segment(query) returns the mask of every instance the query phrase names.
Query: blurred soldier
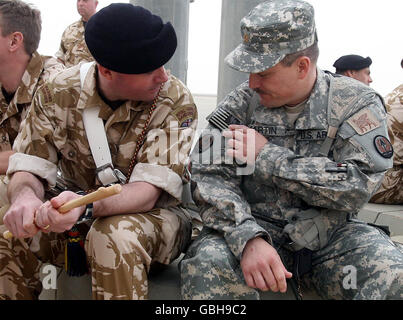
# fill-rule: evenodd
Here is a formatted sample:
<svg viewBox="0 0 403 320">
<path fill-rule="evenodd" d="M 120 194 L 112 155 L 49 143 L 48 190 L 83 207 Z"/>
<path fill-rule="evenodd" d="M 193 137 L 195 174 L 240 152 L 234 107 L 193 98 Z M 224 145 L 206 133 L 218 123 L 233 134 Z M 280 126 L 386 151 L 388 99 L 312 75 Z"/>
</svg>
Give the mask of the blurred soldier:
<svg viewBox="0 0 403 320">
<path fill-rule="evenodd" d="M 51 79 L 37 91 L 24 128 L 15 142 L 15 153 L 10 159 L 8 175 L 12 176 L 8 190 L 12 204 L 4 218 L 4 224 L 15 236 L 24 239 L 0 240 L 0 296 L 13 299 L 37 298 L 41 285 L 38 275 L 41 262 L 48 261 L 57 265 L 63 265 L 66 240 L 69 247 L 72 233 L 67 240 L 65 231 L 79 229 L 83 221 L 91 222 L 91 217 L 97 217 L 86 236 L 85 247 L 92 276 L 92 293 L 94 299 L 146 299 L 148 292 L 147 275 L 153 263 L 169 264 L 188 244 L 191 233 L 190 219 L 180 207 L 183 185 L 188 179 L 185 162 L 188 156 L 197 122 L 197 111 L 190 92 L 178 79 L 166 73 L 163 65 L 168 62 L 176 50 L 177 40 L 173 27 L 145 9 L 131 4 L 112 4 L 98 12 L 88 22 L 85 34 L 87 44 L 96 62 L 79 65 L 68 69 Z M 86 190 L 116 182 L 124 183 L 119 194 L 61 214 L 56 211 L 63 203 L 81 196 L 68 190 L 43 203 L 46 189 L 55 185 L 58 166 L 69 190 Z M 108 152 L 96 152 L 103 145 L 90 138 L 95 130 L 97 139 L 104 136 Z M 102 131 L 87 123 L 89 111 L 94 111 L 96 123 L 101 123 Z M 67 272 L 72 275 L 80 275 L 81 267 L 74 271 L 67 252 Z M 99 166 L 100 160 L 109 158 L 113 161 Z M 72 239 L 79 241 L 80 235 Z"/>
<path fill-rule="evenodd" d="M 370 75 L 370 68 L 369 68 L 372 63 L 372 61 L 370 57 L 365 58 L 361 56 L 357 55 L 345 55 L 336 60 L 333 65 L 336 69 L 336 73 L 344 75 L 355 79 L 369 86 L 373 81 Z"/>
<path fill-rule="evenodd" d="M 333 75 L 317 68 L 318 50 L 313 7 L 306 2 L 298 0 L 277 0 L 261 3 L 240 21 L 243 43 L 225 58 L 229 65 L 239 71 L 250 73 L 249 80 L 229 94 L 209 117 L 209 128 L 203 133 L 192 155 L 192 171 L 193 197 L 200 210 L 205 226 L 200 235 L 191 245 L 181 263 L 182 299 L 259 299 L 259 290 L 287 292 L 287 278 L 296 290 L 296 297 L 300 298 L 299 280 L 309 280 L 322 298 L 329 299 L 403 299 L 403 254 L 383 231 L 355 219 L 357 213 L 368 200 L 380 183 L 386 170 L 392 166 L 393 151 L 388 136 L 385 110 L 381 99 L 375 91 L 347 77 Z M 246 163 L 246 167 L 229 161 L 231 158 Z M 223 129 L 223 137 L 217 138 L 217 129 Z M 244 169 L 254 165 L 254 171 Z"/>
<path fill-rule="evenodd" d="M 6 184 L 8 180 L 5 175 L 8 167 L 8 161 L 14 141 L 20 129 L 36 90 L 51 73 L 62 70 L 63 66 L 54 58 L 42 56 L 36 51 L 39 45 L 41 30 L 41 21 L 40 12 L 21 1 L 0 0 L 0 41 L 1 45 L 0 56 L 0 84 L 1 88 L 0 99 L 0 207 L 8 202 L 6 193 L 7 189 Z"/>
<path fill-rule="evenodd" d="M 92 61 L 94 60 L 85 42 L 84 35 L 86 25 L 88 21 L 96 12 L 96 8 L 98 4 L 98 0 L 77 0 L 77 12 L 81 15 L 81 19 L 68 26 L 63 33 L 62 36 L 59 51 L 55 54 L 58 59 L 64 63 L 66 67 L 71 67 L 83 61 Z"/>
<path fill-rule="evenodd" d="M 389 133 L 394 150 L 393 167 L 387 171 L 381 186 L 372 198 L 370 202 L 384 204 L 403 204 L 403 84 L 394 89 L 385 99 L 388 115 L 388 123 Z M 403 69 L 403 58 L 401 64 Z"/>
</svg>

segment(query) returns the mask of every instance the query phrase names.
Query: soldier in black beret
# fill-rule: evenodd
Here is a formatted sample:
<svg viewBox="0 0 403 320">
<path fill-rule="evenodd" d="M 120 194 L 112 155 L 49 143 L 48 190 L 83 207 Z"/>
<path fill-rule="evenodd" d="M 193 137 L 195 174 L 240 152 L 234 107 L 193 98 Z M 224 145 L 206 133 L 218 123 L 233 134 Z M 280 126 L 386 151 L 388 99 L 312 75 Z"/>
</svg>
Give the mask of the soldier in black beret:
<svg viewBox="0 0 403 320">
<path fill-rule="evenodd" d="M 0 299 L 37 299 L 42 287 L 39 277 L 42 263 L 47 262 L 64 267 L 68 275 L 75 276 L 91 273 L 93 299 L 148 299 L 148 273 L 153 265 L 168 264 L 177 258 L 190 243 L 192 228 L 191 217 L 182 205 L 183 184 L 189 181 L 187 162 L 197 124 L 197 110 L 190 92 L 182 82 L 165 70 L 164 66 L 174 54 L 177 44 L 176 34 L 172 25 L 144 8 L 125 3 L 114 3 L 100 10 L 89 19 L 85 31 L 85 40 L 95 62 L 81 63 L 54 75 L 37 90 L 25 121 L 26 125 L 14 144 L 16 157 L 10 158 L 9 171 L 10 177 L 9 190 L 13 195 L 0 235 L 7 228 L 13 236 L 22 241 L 9 241 L 0 236 Z M 87 191 L 116 183 L 123 185 L 119 194 L 74 208 L 62 215 L 57 209 L 64 203 L 83 196 Z M 24 180 L 28 196 L 24 201 L 17 200 L 25 194 L 19 185 Z M 18 173 L 11 168 L 18 163 Z M 26 243 L 35 243 L 34 248 Z"/>
<path fill-rule="evenodd" d="M 368 86 L 373 81 L 370 75 L 370 68 L 369 68 L 372 63 L 372 61 L 370 57 L 365 58 L 361 56 L 351 54 L 353 55 L 346 55 L 341 57 L 335 61 L 333 65 L 336 69 L 336 73 L 344 75 L 355 79 L 364 83 Z"/>
</svg>

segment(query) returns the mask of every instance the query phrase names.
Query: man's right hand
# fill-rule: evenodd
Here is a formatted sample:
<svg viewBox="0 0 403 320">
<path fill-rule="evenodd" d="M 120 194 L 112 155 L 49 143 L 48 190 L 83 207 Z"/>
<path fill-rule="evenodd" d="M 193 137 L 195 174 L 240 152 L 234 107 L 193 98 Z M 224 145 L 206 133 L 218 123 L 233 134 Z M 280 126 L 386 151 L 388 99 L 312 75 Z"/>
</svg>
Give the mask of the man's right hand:
<svg viewBox="0 0 403 320">
<path fill-rule="evenodd" d="M 37 209 L 42 205 L 42 201 L 34 195 L 30 195 L 25 197 L 21 197 L 11 205 L 5 215 L 3 220 L 4 224 L 13 235 L 14 237 L 19 238 L 26 238 L 33 237 L 40 229 L 37 228 L 34 222 L 35 213 Z"/>
<path fill-rule="evenodd" d="M 288 272 L 282 262 L 280 257 L 275 249 L 263 239 L 258 237 L 248 241 L 243 251 L 242 259 L 240 263 L 246 282 L 249 287 L 255 288 L 264 291 L 270 290 L 274 292 L 280 292 L 285 293 L 287 289 L 286 279 L 292 277 L 292 273 Z"/>
</svg>

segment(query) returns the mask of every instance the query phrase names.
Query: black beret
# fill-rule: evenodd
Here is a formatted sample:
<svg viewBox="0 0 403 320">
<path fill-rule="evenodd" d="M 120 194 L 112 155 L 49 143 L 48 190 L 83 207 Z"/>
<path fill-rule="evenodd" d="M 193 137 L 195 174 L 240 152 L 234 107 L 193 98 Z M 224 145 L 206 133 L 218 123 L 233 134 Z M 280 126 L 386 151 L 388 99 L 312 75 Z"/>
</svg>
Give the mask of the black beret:
<svg viewBox="0 0 403 320">
<path fill-rule="evenodd" d="M 369 67 L 372 63 L 372 61 L 370 57 L 365 58 L 361 56 L 357 55 L 345 55 L 336 60 L 334 64 L 333 65 L 336 69 L 337 71 L 354 70 L 360 70 Z"/>
<path fill-rule="evenodd" d="M 92 16 L 87 23 L 85 30 L 85 40 L 89 50 L 96 61 L 104 67 L 117 72 L 128 74 L 137 74 L 146 73 L 158 69 L 170 60 L 176 50 L 177 44 L 176 32 L 170 22 L 164 24 L 161 18 L 142 7 L 123 3 L 114 3 L 102 9 Z"/>
</svg>

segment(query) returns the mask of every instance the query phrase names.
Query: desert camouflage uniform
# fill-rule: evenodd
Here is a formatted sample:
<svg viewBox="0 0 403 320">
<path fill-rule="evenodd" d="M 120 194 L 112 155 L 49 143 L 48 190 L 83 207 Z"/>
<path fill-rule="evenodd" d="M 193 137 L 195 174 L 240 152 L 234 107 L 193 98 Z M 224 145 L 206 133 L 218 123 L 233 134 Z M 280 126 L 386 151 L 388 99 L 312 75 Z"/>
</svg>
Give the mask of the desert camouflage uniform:
<svg viewBox="0 0 403 320">
<path fill-rule="evenodd" d="M 188 180 L 185 162 L 191 147 L 193 135 L 197 124 L 197 111 L 191 95 L 182 83 L 172 75 L 162 87 L 147 132 L 147 139 L 137 155 L 137 162 L 129 182 L 146 181 L 164 190 L 153 211 L 141 214 L 135 213 L 99 218 L 95 220 L 87 235 L 85 246 L 92 272 L 92 290 L 94 299 L 146 299 L 148 290 L 147 274 L 153 262 L 168 264 L 180 254 L 190 237 L 191 227 L 185 212 L 178 205 L 181 200 L 183 182 Z M 79 65 L 68 69 L 40 88 L 36 96 L 25 127 L 16 140 L 15 149 L 18 153 L 11 157 L 8 174 L 21 170 L 28 171 L 44 179 L 50 187 L 55 183 L 58 164 L 66 181 L 76 181 L 76 186 L 84 190 L 97 187 L 95 172 L 96 168 L 85 133 L 82 118 L 82 109 L 95 105 L 100 106 L 100 116 L 104 121 L 114 166 L 126 175 L 135 150 L 137 138 L 142 131 L 152 103 L 128 101 L 114 111 L 101 99 L 96 90 L 95 65 L 90 68 L 80 95 Z M 3 258 L 0 279 L 4 282 L 7 276 L 7 286 L 0 286 L 0 290 L 5 290 L 3 294 L 13 299 L 18 297 L 33 298 L 38 289 L 23 293 L 18 289 L 25 286 L 40 287 L 37 275 L 40 262 L 36 257 L 59 265 L 63 254 L 62 245 L 64 234 L 39 234 L 29 241 L 31 252 L 26 253 L 16 240 L 11 245 L 0 239 L 0 253 Z M 29 268 L 24 260 L 30 253 Z M 48 241 L 50 237 L 56 238 L 61 241 Z M 14 255 L 23 250 L 25 255 Z"/>
<path fill-rule="evenodd" d="M 66 67 L 70 67 L 75 65 L 81 62 L 89 62 L 94 60 L 85 42 L 84 34 L 85 30 L 83 20 L 81 19 L 68 26 L 63 33 L 62 36 L 59 50 L 56 52 L 55 56 L 60 59 L 64 63 Z"/>
<path fill-rule="evenodd" d="M 20 86 L 17 89 L 12 100 L 8 104 L 0 89 L 0 152 L 11 150 L 15 139 L 22 126 L 22 123 L 25 118 L 28 108 L 30 105 L 36 90 L 52 74 L 64 69 L 63 65 L 58 62 L 53 57 L 41 56 L 35 51 L 23 75 Z M 5 175 L 0 175 L 0 207 L 9 202 L 6 196 L 8 179 Z"/>
<path fill-rule="evenodd" d="M 398 87 L 385 98 L 385 101 L 388 113 L 388 123 L 389 133 L 394 150 L 393 167 L 387 171 L 381 186 L 371 199 L 371 202 L 389 204 L 403 204 L 403 84 Z"/>
</svg>

